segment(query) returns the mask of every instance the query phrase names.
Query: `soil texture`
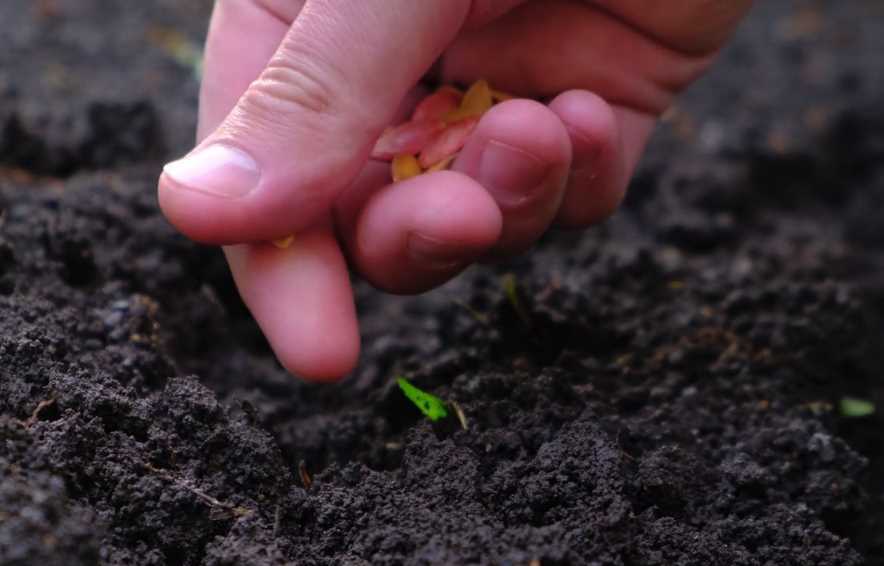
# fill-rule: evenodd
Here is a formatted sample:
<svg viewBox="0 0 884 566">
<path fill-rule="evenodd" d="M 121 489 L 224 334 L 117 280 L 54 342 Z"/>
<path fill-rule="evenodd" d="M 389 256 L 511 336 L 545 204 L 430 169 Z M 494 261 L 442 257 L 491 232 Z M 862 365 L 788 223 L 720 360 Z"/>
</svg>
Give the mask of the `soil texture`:
<svg viewBox="0 0 884 566">
<path fill-rule="evenodd" d="M 844 566 L 884 564 L 884 161 L 884 65 L 884 6 L 877 0 L 760 2 L 716 66 L 665 115 L 619 214 L 586 233 L 552 233 L 532 253 L 503 265 L 476 268 L 437 291 L 415 298 L 394 298 L 358 286 L 365 354 L 358 370 L 341 385 L 308 385 L 281 371 L 237 296 L 219 251 L 191 243 L 175 233 L 158 212 L 154 190 L 160 163 L 185 151 L 192 140 L 198 86 L 194 59 L 212 6 L 210 1 L 4 0 L 0 10 L 0 380 L 0 565 L 254 566 L 399 564 Z M 394 382 L 397 374 L 459 406 L 466 417 L 466 430 L 453 418 L 430 423 L 404 398 Z M 841 402 L 847 397 L 873 402 L 878 413 L 849 417 Z"/>
</svg>

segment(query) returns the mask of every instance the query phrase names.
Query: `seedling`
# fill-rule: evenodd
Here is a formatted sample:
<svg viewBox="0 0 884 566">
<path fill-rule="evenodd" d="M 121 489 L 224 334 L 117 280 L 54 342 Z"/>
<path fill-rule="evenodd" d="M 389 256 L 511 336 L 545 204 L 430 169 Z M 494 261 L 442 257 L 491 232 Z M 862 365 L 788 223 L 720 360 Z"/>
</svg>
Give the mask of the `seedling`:
<svg viewBox="0 0 884 566">
<path fill-rule="evenodd" d="M 842 416 L 855 418 L 869 416 L 875 413 L 876 409 L 875 405 L 871 401 L 855 398 L 845 397 L 840 400 L 839 405 L 839 410 Z"/>
<path fill-rule="evenodd" d="M 515 274 L 509 273 L 503 277 L 501 282 L 505 295 L 513 309 L 522 322 L 527 326 L 531 326 L 531 319 L 529 313 L 520 300 Z"/>
<path fill-rule="evenodd" d="M 405 377 L 397 377 L 397 382 L 400 388 L 408 399 L 417 406 L 417 407 L 426 417 L 435 422 L 448 416 L 445 402 L 439 398 L 429 393 L 425 392 L 413 385 Z"/>
<path fill-rule="evenodd" d="M 489 317 L 485 314 L 481 313 L 464 301 L 456 298 L 453 302 L 457 305 L 464 309 L 468 313 L 479 323 L 487 327 L 490 323 Z"/>
<path fill-rule="evenodd" d="M 416 387 L 405 378 L 401 376 L 397 378 L 397 383 L 407 398 L 415 404 L 422 413 L 434 422 L 447 417 L 449 415 L 448 408 L 452 410 L 456 416 L 463 430 L 468 430 L 468 423 L 466 415 L 461 406 L 455 401 L 445 401 Z"/>
</svg>

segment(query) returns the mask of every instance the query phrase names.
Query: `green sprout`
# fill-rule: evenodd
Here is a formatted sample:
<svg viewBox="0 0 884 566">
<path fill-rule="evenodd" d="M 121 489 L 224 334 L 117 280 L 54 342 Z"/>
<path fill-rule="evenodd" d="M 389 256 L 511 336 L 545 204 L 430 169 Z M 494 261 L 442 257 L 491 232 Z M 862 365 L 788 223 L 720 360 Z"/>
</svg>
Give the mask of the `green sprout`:
<svg viewBox="0 0 884 566">
<path fill-rule="evenodd" d="M 508 273 L 502 277 L 501 283 L 505 294 L 516 314 L 526 326 L 531 326 L 531 318 L 527 310 L 520 300 L 515 274 Z"/>
<path fill-rule="evenodd" d="M 445 402 L 441 399 L 414 386 L 405 377 L 397 377 L 397 383 L 407 398 L 428 418 L 432 421 L 437 421 L 448 416 Z"/>
<path fill-rule="evenodd" d="M 486 326 L 490 324 L 488 316 L 478 311 L 472 307 L 466 302 L 458 299 L 453 301 L 453 302 L 467 311 L 475 320 L 481 324 Z"/>
<path fill-rule="evenodd" d="M 855 398 L 845 397 L 840 400 L 839 405 L 839 409 L 842 416 L 849 417 L 864 417 L 869 416 L 875 413 L 876 407 L 871 401 Z"/>
</svg>

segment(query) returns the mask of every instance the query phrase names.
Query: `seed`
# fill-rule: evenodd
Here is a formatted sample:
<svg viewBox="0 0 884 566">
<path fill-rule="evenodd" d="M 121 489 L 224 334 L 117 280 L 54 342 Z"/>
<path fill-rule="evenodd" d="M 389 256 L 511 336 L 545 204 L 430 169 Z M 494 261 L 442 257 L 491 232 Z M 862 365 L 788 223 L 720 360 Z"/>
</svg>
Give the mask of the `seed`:
<svg viewBox="0 0 884 566">
<path fill-rule="evenodd" d="M 400 181 L 425 173 L 440 171 L 449 168 L 458 153 L 463 147 L 482 115 L 496 103 L 514 98 L 508 94 L 491 88 L 487 80 L 478 80 L 464 93 L 450 85 L 442 86 L 419 102 L 414 111 L 410 121 L 386 129 L 377 141 L 371 155 L 373 159 L 392 160 L 391 170 L 394 181 Z"/>
<path fill-rule="evenodd" d="M 452 123 L 458 122 L 466 118 L 479 117 L 492 107 L 493 103 L 491 88 L 486 80 L 478 80 L 467 91 L 464 95 L 459 107 L 445 116 L 445 122 Z"/>
<path fill-rule="evenodd" d="M 289 236 L 273 240 L 272 243 L 274 246 L 280 249 L 285 249 L 291 246 L 294 240 L 294 235 L 289 235 Z"/>
<path fill-rule="evenodd" d="M 421 167 L 427 168 L 455 154 L 461 150 L 475 127 L 478 123 L 479 117 L 470 117 L 452 124 L 440 135 L 422 150 L 419 159 Z"/>
<path fill-rule="evenodd" d="M 394 157 L 392 163 L 392 177 L 394 182 L 402 181 L 416 176 L 422 174 L 422 169 L 416 157 L 410 154 L 401 154 Z"/>
<path fill-rule="evenodd" d="M 425 98 L 417 105 L 412 116 L 412 120 L 416 121 L 425 120 L 441 120 L 449 113 L 457 109 L 461 102 L 463 95 L 455 89 L 450 87 L 443 87 Z"/>
<path fill-rule="evenodd" d="M 491 89 L 491 95 L 494 103 L 498 103 L 514 99 L 516 97 L 500 90 Z"/>
<path fill-rule="evenodd" d="M 441 132 L 446 128 L 445 122 L 438 120 L 413 120 L 394 127 L 387 128 L 376 142 L 371 154 L 372 159 L 390 160 L 397 155 L 405 153 L 416 154 L 438 137 Z"/>
<path fill-rule="evenodd" d="M 427 168 L 424 172 L 429 173 L 448 169 L 451 164 L 457 156 L 457 154 L 454 154 L 434 164 Z"/>
</svg>

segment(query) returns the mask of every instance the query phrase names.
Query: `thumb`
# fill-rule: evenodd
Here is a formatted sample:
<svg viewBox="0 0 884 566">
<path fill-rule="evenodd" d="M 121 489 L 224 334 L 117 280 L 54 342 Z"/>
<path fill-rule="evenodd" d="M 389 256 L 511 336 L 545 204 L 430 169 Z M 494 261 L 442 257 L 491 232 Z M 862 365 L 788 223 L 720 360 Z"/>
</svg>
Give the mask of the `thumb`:
<svg viewBox="0 0 884 566">
<path fill-rule="evenodd" d="M 268 28 L 286 30 L 267 66 L 249 86 L 223 122 L 187 156 L 166 166 L 159 182 L 159 202 L 170 221 L 186 235 L 203 242 L 221 244 L 268 240 L 302 230 L 328 211 L 336 195 L 355 177 L 367 158 L 373 144 L 404 97 L 468 21 L 504 11 L 488 8 L 489 0 L 365 0 L 358 2 L 308 0 L 292 23 L 285 21 L 284 11 L 272 9 L 280 0 L 247 0 L 262 7 L 259 17 L 268 19 Z M 237 36 L 237 22 L 229 18 L 211 27 L 207 50 L 207 75 L 213 66 L 236 65 L 240 54 L 223 61 L 213 57 L 213 47 Z M 257 33 L 248 49 L 260 50 L 266 38 Z M 517 4 L 514 0 L 490 1 L 494 4 Z"/>
</svg>

